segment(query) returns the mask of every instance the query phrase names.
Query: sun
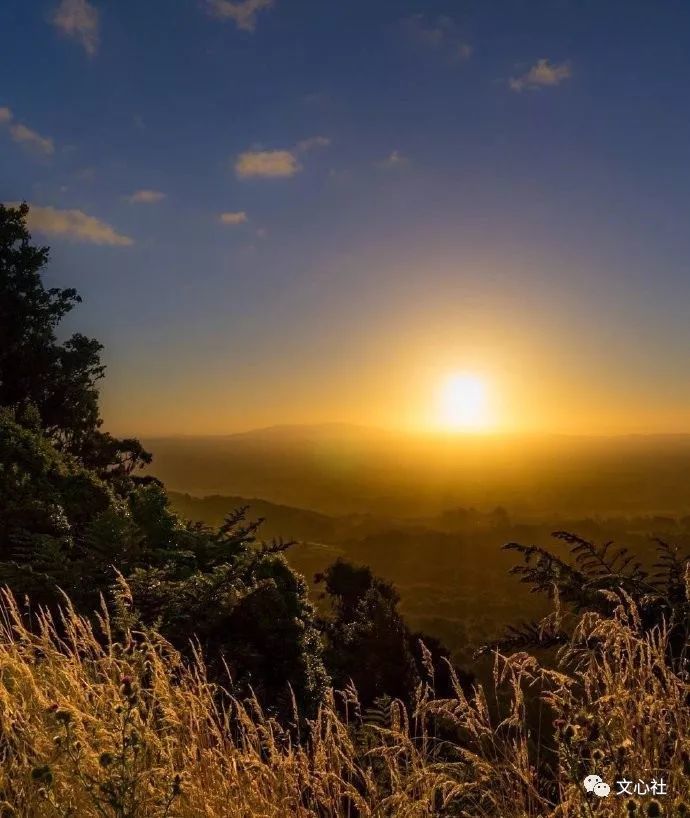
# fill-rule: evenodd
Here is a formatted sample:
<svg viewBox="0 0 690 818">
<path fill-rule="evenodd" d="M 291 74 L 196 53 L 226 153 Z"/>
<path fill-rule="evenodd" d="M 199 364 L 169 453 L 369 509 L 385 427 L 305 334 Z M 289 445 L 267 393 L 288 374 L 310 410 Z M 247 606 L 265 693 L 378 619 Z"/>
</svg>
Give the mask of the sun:
<svg viewBox="0 0 690 818">
<path fill-rule="evenodd" d="M 438 398 L 438 417 L 439 425 L 448 430 L 465 431 L 476 431 L 486 428 L 489 424 L 489 413 L 486 382 L 480 377 L 470 373 L 454 373 L 447 377 L 441 385 Z"/>
</svg>

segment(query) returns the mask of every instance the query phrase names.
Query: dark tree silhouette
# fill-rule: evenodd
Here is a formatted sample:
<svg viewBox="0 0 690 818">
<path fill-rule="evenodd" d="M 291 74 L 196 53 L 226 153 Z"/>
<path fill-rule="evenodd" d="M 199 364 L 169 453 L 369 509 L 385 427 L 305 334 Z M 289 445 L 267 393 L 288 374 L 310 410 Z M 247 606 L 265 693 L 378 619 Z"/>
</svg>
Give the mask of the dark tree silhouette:
<svg viewBox="0 0 690 818">
<path fill-rule="evenodd" d="M 75 289 L 45 288 L 40 274 L 49 261 L 49 248 L 34 246 L 27 226 L 28 206 L 8 207 L 0 204 L 0 406 L 14 408 L 20 421 L 35 406 L 42 428 L 59 449 L 79 457 L 85 466 L 95 468 L 100 474 L 122 476 L 151 461 L 151 457 L 136 440 L 118 440 L 100 431 L 99 397 L 98 384 L 105 370 L 100 358 L 102 347 L 98 341 L 77 333 L 60 344 L 55 333 L 61 321 L 82 300 Z"/>
<path fill-rule="evenodd" d="M 352 682 L 357 689 L 361 703 L 367 708 L 383 696 L 398 698 L 409 704 L 413 703 L 417 686 L 423 681 L 434 686 L 438 695 L 453 695 L 449 669 L 450 655 L 441 642 L 422 633 L 412 633 L 398 611 L 399 594 L 392 584 L 374 575 L 369 566 L 356 566 L 339 558 L 322 574 L 316 575 L 316 582 L 325 586 L 325 596 L 330 600 L 332 615 L 322 620 L 322 629 L 326 638 L 325 662 L 336 687 L 342 689 Z M 469 687 L 473 677 L 454 667 L 457 677 L 463 686 Z"/>
</svg>

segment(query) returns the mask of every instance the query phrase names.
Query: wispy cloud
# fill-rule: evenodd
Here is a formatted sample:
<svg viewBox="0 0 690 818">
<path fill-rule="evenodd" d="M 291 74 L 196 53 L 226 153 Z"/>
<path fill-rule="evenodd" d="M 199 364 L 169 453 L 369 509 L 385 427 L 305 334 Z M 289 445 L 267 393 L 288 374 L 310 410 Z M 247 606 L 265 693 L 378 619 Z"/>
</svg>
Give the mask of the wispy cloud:
<svg viewBox="0 0 690 818">
<path fill-rule="evenodd" d="M 430 19 L 422 14 L 415 14 L 403 19 L 400 23 L 400 28 L 408 41 L 418 48 L 435 51 L 443 56 L 450 63 L 464 62 L 471 57 L 473 49 L 462 35 L 457 24 L 449 16 L 441 16 Z"/>
<path fill-rule="evenodd" d="M 238 225 L 246 223 L 248 221 L 248 217 L 245 211 L 238 211 L 236 212 L 225 212 L 220 214 L 219 219 L 220 222 L 225 225 Z"/>
<path fill-rule="evenodd" d="M 134 193 L 125 197 L 128 202 L 132 204 L 154 204 L 159 202 L 166 198 L 166 194 L 160 191 L 147 189 L 143 189 L 134 192 Z"/>
<path fill-rule="evenodd" d="M 3 106 L 0 110 L 0 125 L 8 126 L 11 138 L 16 142 L 44 155 L 52 155 L 54 152 L 54 144 L 52 139 L 45 137 L 23 124 L 15 121 L 13 113 L 11 109 Z"/>
<path fill-rule="evenodd" d="M 45 155 L 52 155 L 54 152 L 54 144 L 52 139 L 42 136 L 35 131 L 20 123 L 10 126 L 10 132 L 14 141 L 20 143 Z"/>
<path fill-rule="evenodd" d="M 65 35 L 73 38 L 81 44 L 89 56 L 95 55 L 98 49 L 100 40 L 100 23 L 98 10 L 86 0 L 61 0 L 52 20 L 54 25 Z"/>
<path fill-rule="evenodd" d="M 509 85 L 512 90 L 518 92 L 525 90 L 534 90 L 545 87 L 553 87 L 568 79 L 572 76 L 572 68 L 570 62 L 552 63 L 547 59 L 539 59 L 536 64 L 523 74 L 517 77 L 509 79 Z"/>
<path fill-rule="evenodd" d="M 394 169 L 404 167 L 410 164 L 410 161 L 408 157 L 398 150 L 393 150 L 386 158 L 376 163 L 379 168 L 386 169 Z"/>
<path fill-rule="evenodd" d="M 305 153 L 315 149 L 327 147 L 331 144 L 331 139 L 323 136 L 315 136 L 301 141 L 297 144 L 295 149 L 296 151 Z"/>
<path fill-rule="evenodd" d="M 254 31 L 256 27 L 257 17 L 260 12 L 273 6 L 275 0 L 206 0 L 206 8 L 211 15 L 224 20 L 232 20 L 240 30 Z"/>
<path fill-rule="evenodd" d="M 43 207 L 30 205 L 28 223 L 30 230 L 40 233 L 67 238 L 72 241 L 115 246 L 129 246 L 133 244 L 132 239 L 117 232 L 113 227 L 102 221 L 79 210 L 62 210 L 51 207 Z M 10 203 L 10 206 L 17 206 L 17 203 Z"/>
</svg>

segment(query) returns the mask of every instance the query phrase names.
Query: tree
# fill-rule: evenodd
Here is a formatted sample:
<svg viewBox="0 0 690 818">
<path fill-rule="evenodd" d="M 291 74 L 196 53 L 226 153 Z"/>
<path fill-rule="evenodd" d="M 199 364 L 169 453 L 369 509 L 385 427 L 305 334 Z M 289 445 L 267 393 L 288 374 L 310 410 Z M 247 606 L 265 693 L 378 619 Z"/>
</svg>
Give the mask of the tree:
<svg viewBox="0 0 690 818">
<path fill-rule="evenodd" d="M 411 633 L 398 610 L 399 595 L 392 584 L 375 576 L 368 566 L 354 566 L 340 558 L 315 580 L 325 586 L 325 595 L 330 599 L 332 615 L 322 620 L 322 628 L 326 638 L 325 662 L 336 688 L 344 689 L 351 681 L 357 690 L 360 702 L 367 708 L 384 696 L 400 699 L 409 704 L 413 703 L 417 686 L 422 681 L 434 686 L 439 695 L 453 695 L 449 669 L 450 654 L 439 641 L 422 633 Z M 463 685 L 469 687 L 472 678 L 456 668 L 456 676 Z"/>
<path fill-rule="evenodd" d="M 79 612 L 91 615 L 122 577 L 131 584 L 133 615 L 144 626 L 160 624 L 166 637 L 189 656 L 193 640 L 203 646 L 211 672 L 226 684 L 226 667 L 231 669 L 238 691 L 255 690 L 272 710 L 288 716 L 292 709 L 292 694 L 305 713 L 313 713 L 327 684 L 319 635 L 304 580 L 290 569 L 282 556 L 283 544 L 261 547 L 256 543 L 257 524 L 245 525 L 243 508 L 231 516 L 219 530 L 181 520 L 170 510 L 165 489 L 154 477 L 135 478 L 134 470 L 152 459 L 136 439 L 119 440 L 101 430 L 98 384 L 104 373 L 99 342 L 77 334 L 60 344 L 55 333 L 59 323 L 81 300 L 74 289 L 45 289 L 40 275 L 49 258 L 47 248 L 33 246 L 26 224 L 29 207 L 0 207 L 0 582 L 35 605 L 55 606 L 66 592 Z"/>
<path fill-rule="evenodd" d="M 151 456 L 134 440 L 119 441 L 100 431 L 98 382 L 103 378 L 105 369 L 100 358 L 102 347 L 98 341 L 76 333 L 61 344 L 57 340 L 56 331 L 61 321 L 82 300 L 75 289 L 44 288 L 41 273 L 49 261 L 49 248 L 33 246 L 27 226 L 29 206 L 8 207 L 0 204 L 0 405 L 23 411 L 35 406 L 42 428 L 59 449 L 79 457 L 85 466 L 95 467 L 102 476 L 129 474 L 134 468 L 151 462 Z"/>
<path fill-rule="evenodd" d="M 89 570 L 89 562 L 80 561 L 80 545 L 88 535 L 89 527 L 93 520 L 118 508 L 112 490 L 94 473 L 86 469 L 70 457 L 58 451 L 39 429 L 27 427 L 26 415 L 23 423 L 18 423 L 8 409 L 0 410 L 0 583 L 8 584 L 15 593 L 29 595 L 35 604 L 48 604 L 56 600 L 57 587 L 74 596 L 77 604 L 84 601 L 85 592 L 95 592 L 97 605 L 99 590 L 104 590 L 107 585 L 99 584 Z"/>
</svg>

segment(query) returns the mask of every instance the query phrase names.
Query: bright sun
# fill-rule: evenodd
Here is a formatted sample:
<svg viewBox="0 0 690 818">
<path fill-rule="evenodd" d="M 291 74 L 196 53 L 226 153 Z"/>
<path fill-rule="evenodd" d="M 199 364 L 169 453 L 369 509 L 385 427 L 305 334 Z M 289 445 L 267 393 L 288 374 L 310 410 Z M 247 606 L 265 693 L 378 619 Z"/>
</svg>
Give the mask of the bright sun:
<svg viewBox="0 0 690 818">
<path fill-rule="evenodd" d="M 474 374 L 466 373 L 455 373 L 446 378 L 440 389 L 438 405 L 440 425 L 447 429 L 462 431 L 473 431 L 485 428 L 489 423 L 486 383 Z"/>
</svg>

